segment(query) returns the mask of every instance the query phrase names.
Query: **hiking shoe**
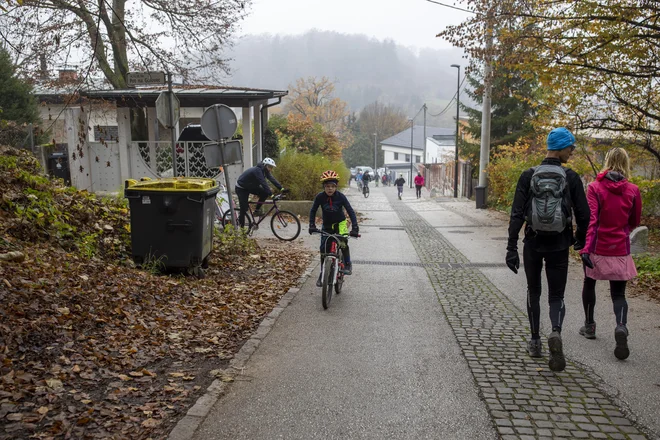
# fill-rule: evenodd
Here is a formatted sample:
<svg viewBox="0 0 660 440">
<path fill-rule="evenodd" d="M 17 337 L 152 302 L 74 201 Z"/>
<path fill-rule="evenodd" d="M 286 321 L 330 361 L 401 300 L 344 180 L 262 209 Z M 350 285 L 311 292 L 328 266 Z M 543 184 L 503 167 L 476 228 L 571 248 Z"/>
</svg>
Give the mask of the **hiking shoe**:
<svg viewBox="0 0 660 440">
<path fill-rule="evenodd" d="M 553 331 L 548 338 L 548 345 L 550 353 L 549 366 L 550 370 L 555 371 L 562 371 L 565 369 L 566 363 L 563 351 L 562 341 L 560 333 L 556 331 Z"/>
<path fill-rule="evenodd" d="M 529 339 L 527 346 L 527 350 L 530 356 L 535 358 L 539 358 L 542 357 L 542 343 L 540 339 L 531 339 L 530 341 Z"/>
<path fill-rule="evenodd" d="M 596 339 L 596 333 L 595 335 L 596 328 L 596 324 L 595 322 L 591 323 L 586 323 L 586 321 L 584 326 L 580 328 L 579 333 L 581 335 L 588 339 Z"/>
<path fill-rule="evenodd" d="M 347 264 L 346 262 L 343 270 L 344 275 L 351 275 L 352 273 L 352 263 L 348 262 Z"/>
<path fill-rule="evenodd" d="M 319 273 L 318 280 L 317 278 L 316 285 L 318 287 L 322 287 L 322 273 Z"/>
<path fill-rule="evenodd" d="M 616 358 L 620 360 L 624 360 L 628 358 L 630 353 L 627 343 L 627 340 L 629 333 L 626 326 L 622 324 L 618 324 L 615 330 L 615 336 L 616 346 L 614 352 Z"/>
</svg>

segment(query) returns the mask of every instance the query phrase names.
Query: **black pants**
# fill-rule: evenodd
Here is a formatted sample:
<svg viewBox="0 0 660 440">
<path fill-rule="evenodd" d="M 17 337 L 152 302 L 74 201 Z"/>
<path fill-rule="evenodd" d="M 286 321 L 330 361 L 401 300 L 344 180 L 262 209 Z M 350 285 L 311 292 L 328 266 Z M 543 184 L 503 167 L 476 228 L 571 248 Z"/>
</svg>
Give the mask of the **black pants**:
<svg viewBox="0 0 660 440">
<path fill-rule="evenodd" d="M 416 189 L 416 194 L 417 198 L 420 198 L 421 196 L 421 191 L 422 185 L 415 185 Z"/>
<path fill-rule="evenodd" d="M 549 313 L 553 331 L 561 331 L 562 324 L 565 314 L 564 296 L 567 280 L 569 249 L 552 252 L 538 252 L 525 244 L 523 252 L 523 261 L 528 285 L 527 304 L 527 310 L 533 340 L 539 338 L 540 328 L 540 300 L 542 288 L 541 278 L 544 262 L 548 288 Z"/>
<path fill-rule="evenodd" d="M 610 291 L 617 325 L 621 324 L 626 326 L 627 322 L 627 317 L 628 305 L 625 297 L 625 293 L 627 281 L 617 280 L 610 280 Z M 596 280 L 585 276 L 583 286 L 582 297 L 586 323 L 594 323 L 594 310 L 596 302 L 596 294 L 595 292 Z"/>
<path fill-rule="evenodd" d="M 263 203 L 270 194 L 261 187 L 248 189 L 236 186 L 235 189 L 239 202 L 239 226 L 244 228 L 245 224 L 245 216 L 249 206 L 249 198 L 250 194 L 254 194 L 258 196 L 258 202 Z M 258 205 L 259 209 L 263 205 Z"/>
</svg>

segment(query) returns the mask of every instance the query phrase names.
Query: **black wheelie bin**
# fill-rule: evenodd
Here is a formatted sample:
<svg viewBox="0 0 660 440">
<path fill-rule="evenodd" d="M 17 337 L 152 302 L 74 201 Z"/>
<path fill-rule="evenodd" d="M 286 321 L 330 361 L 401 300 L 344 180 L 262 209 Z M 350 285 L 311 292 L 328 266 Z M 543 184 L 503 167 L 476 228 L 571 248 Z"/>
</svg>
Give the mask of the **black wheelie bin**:
<svg viewBox="0 0 660 440">
<path fill-rule="evenodd" d="M 156 262 L 168 269 L 189 269 L 200 278 L 204 276 L 203 268 L 207 267 L 209 255 L 212 249 L 215 214 L 215 198 L 219 188 L 215 180 L 198 178 L 164 178 L 156 180 L 144 179 L 140 182 L 130 179 L 125 182 L 124 196 L 129 200 L 132 251 L 133 261 L 139 266 L 147 262 Z"/>
</svg>

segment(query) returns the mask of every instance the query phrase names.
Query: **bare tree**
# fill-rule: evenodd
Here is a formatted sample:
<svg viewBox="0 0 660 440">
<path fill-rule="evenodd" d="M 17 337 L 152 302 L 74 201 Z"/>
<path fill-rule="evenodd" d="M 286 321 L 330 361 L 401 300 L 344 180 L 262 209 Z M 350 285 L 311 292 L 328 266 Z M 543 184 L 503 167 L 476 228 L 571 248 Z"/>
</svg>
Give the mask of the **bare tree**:
<svg viewBox="0 0 660 440">
<path fill-rule="evenodd" d="M 19 4 L 13 0 L 5 0 L 7 12 L 0 13 L 0 37 L 11 52 L 18 68 L 26 72 L 35 72 L 44 58 L 52 64 L 64 64 L 76 62 L 85 62 L 85 72 L 101 72 L 114 89 L 126 88 L 126 75 L 129 70 L 167 70 L 189 79 L 202 79 L 228 72 L 228 67 L 222 53 L 230 44 L 230 36 L 236 32 L 239 21 L 246 16 L 251 0 L 140 0 L 127 4 L 127 0 L 23 0 Z"/>
</svg>

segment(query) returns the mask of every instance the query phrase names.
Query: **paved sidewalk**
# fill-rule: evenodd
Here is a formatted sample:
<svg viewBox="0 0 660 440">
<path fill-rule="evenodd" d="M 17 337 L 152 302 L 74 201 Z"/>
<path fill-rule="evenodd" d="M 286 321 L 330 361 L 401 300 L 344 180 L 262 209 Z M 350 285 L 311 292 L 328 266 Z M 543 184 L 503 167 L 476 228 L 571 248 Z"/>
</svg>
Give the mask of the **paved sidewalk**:
<svg viewBox="0 0 660 440">
<path fill-rule="evenodd" d="M 310 278 L 282 314 L 228 391 L 217 403 L 196 434 L 196 439 L 327 438 L 412 438 L 461 439 L 596 438 L 629 439 L 657 438 L 660 426 L 660 376 L 657 368 L 660 306 L 635 298 L 630 300 L 631 358 L 623 363 L 614 359 L 608 321 L 612 319 L 611 304 L 604 283 L 600 283 L 596 319 L 601 324 L 597 341 L 588 341 L 576 334 L 582 314 L 579 266 L 571 267 L 566 299 L 568 312 L 563 334 L 568 361 L 566 372 L 554 373 L 547 368 L 547 359 L 529 359 L 524 348 L 528 333 L 525 306 L 524 274 L 513 275 L 503 263 L 507 217 L 474 208 L 474 203 L 414 198 L 414 190 L 404 192 L 404 201 L 397 201 L 395 187 L 374 188 L 367 200 L 350 187 L 347 192 L 353 206 L 368 218 L 361 226 L 362 239 L 350 241 L 355 274 L 347 279 L 342 294 L 334 298 L 328 310 L 321 309 L 320 290 L 314 286 L 315 277 Z M 319 239 L 303 234 L 301 240 L 316 249 Z M 541 321 L 547 326 L 547 305 Z"/>
</svg>

